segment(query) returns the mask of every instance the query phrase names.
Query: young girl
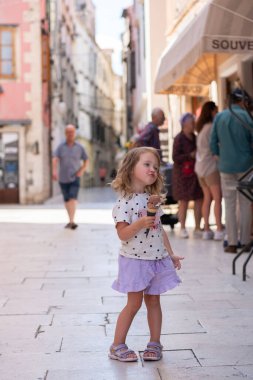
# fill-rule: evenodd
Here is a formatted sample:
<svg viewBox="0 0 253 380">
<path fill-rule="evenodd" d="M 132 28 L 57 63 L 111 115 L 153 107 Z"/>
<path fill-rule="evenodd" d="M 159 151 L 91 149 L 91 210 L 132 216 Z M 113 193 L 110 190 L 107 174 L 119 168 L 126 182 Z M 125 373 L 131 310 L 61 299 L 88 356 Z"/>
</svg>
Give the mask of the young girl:
<svg viewBox="0 0 253 380">
<path fill-rule="evenodd" d="M 127 153 L 123 161 L 115 179 L 112 183 L 112 187 L 120 194 L 113 211 L 113 215 L 118 235 L 122 243 L 119 258 L 118 278 L 112 285 L 113 289 L 128 295 L 127 304 L 121 312 L 118 318 L 115 332 L 114 341 L 110 348 L 109 357 L 123 362 L 138 361 L 136 353 L 128 348 L 125 342 L 127 334 L 132 322 L 144 299 L 147 309 L 147 316 L 150 333 L 150 340 L 143 355 L 143 360 L 160 360 L 162 356 L 162 346 L 160 342 L 162 319 L 162 314 L 160 302 L 160 294 L 174 287 L 181 282 L 174 268 L 180 269 L 182 257 L 175 256 L 171 247 L 167 236 L 161 224 L 160 219 L 162 212 L 159 207 L 155 216 L 147 216 L 147 205 L 150 195 L 155 194 L 159 195 L 164 185 L 159 170 L 160 158 L 156 148 L 140 147 L 131 150 Z"/>
</svg>

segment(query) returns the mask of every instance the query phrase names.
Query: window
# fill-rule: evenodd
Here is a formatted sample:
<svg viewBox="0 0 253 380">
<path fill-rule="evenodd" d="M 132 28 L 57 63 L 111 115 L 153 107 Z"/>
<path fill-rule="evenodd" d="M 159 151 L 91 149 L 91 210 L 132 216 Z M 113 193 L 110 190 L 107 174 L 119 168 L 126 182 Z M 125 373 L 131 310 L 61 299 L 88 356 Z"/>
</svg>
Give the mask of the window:
<svg viewBox="0 0 253 380">
<path fill-rule="evenodd" d="M 14 27 L 10 27 L 0 26 L 0 78 L 14 78 L 15 76 L 15 60 L 14 58 L 15 54 L 14 43 L 15 29 Z"/>
</svg>

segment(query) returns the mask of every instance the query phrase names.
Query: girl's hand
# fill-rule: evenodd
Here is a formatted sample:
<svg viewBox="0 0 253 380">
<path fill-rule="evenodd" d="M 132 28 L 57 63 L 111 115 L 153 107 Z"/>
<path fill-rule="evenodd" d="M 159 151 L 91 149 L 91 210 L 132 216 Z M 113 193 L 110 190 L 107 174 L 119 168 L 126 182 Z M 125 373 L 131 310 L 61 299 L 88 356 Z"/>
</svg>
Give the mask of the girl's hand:
<svg viewBox="0 0 253 380">
<path fill-rule="evenodd" d="M 140 218 L 138 222 L 139 222 L 141 228 L 150 228 L 154 227 L 155 217 L 156 216 L 144 216 Z"/>
<path fill-rule="evenodd" d="M 183 257 L 181 257 L 173 255 L 172 254 L 171 259 L 173 262 L 175 268 L 179 270 L 181 269 L 181 262 L 179 262 L 185 258 Z"/>
</svg>

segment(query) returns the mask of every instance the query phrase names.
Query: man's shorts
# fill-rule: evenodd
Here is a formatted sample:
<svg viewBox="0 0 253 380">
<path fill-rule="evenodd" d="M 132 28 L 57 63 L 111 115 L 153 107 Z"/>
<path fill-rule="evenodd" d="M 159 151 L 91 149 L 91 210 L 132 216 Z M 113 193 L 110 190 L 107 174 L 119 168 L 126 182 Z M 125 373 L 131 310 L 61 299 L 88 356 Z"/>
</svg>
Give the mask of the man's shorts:
<svg viewBox="0 0 253 380">
<path fill-rule="evenodd" d="M 61 187 L 61 191 L 63 195 L 64 201 L 67 202 L 72 199 L 77 199 L 78 194 L 80 186 L 80 179 L 78 176 L 75 180 L 75 181 L 68 183 L 59 183 L 60 187 Z"/>
</svg>

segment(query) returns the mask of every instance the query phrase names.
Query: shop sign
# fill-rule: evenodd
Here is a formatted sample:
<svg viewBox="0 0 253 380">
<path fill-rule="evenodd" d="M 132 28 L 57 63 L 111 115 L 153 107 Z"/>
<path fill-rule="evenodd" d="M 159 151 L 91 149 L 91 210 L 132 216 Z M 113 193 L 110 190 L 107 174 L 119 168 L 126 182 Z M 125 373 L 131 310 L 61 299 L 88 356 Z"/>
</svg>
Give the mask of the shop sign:
<svg viewBox="0 0 253 380">
<path fill-rule="evenodd" d="M 181 85 L 174 85 L 170 86 L 166 92 L 167 93 L 169 93 L 179 95 L 199 96 L 205 96 L 207 95 L 209 90 L 209 86 L 207 85 L 202 85 L 198 84 L 194 85 L 187 84 L 183 84 Z"/>
<path fill-rule="evenodd" d="M 225 52 L 223 53 L 229 52 L 242 53 L 253 52 L 253 39 L 234 38 L 234 39 L 223 37 L 224 38 L 220 37 L 221 38 L 206 38 L 207 40 L 207 51 L 218 52 Z"/>
</svg>

